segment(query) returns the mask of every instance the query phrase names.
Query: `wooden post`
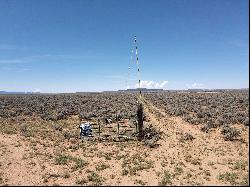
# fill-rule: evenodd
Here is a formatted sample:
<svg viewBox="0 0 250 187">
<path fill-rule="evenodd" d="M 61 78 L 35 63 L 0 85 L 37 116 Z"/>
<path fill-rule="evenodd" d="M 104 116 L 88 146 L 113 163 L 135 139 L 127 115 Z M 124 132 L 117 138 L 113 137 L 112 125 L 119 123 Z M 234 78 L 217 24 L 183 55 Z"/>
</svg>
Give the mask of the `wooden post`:
<svg viewBox="0 0 250 187">
<path fill-rule="evenodd" d="M 139 103 L 137 111 L 138 124 L 139 138 L 138 136 L 140 142 L 143 138 L 143 108 L 142 103 Z"/>
<path fill-rule="evenodd" d="M 138 126 L 136 122 L 135 125 L 135 133 L 138 133 Z"/>
</svg>

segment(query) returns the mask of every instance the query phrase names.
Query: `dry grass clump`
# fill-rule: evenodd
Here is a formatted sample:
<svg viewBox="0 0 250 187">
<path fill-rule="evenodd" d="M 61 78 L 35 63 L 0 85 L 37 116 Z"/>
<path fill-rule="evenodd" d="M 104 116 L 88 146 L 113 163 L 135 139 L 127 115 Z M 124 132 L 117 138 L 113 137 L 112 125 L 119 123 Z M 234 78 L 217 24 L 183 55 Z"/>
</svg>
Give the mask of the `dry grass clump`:
<svg viewBox="0 0 250 187">
<path fill-rule="evenodd" d="M 187 133 L 187 132 L 180 138 L 180 142 L 191 141 L 195 139 L 191 133 Z"/>
<path fill-rule="evenodd" d="M 226 125 L 222 128 L 221 132 L 224 136 L 224 139 L 227 140 L 233 141 L 233 140 L 237 139 L 240 135 L 240 131 L 239 131 L 233 127 L 229 126 L 230 125 Z"/>
<path fill-rule="evenodd" d="M 167 186 L 172 184 L 172 176 L 168 171 L 164 171 L 163 174 L 161 181 L 159 183 L 160 186 Z"/>
<path fill-rule="evenodd" d="M 89 182 L 92 182 L 92 185 L 97 186 L 102 185 L 102 184 L 105 180 L 106 179 L 102 177 L 98 174 L 93 171 L 91 172 L 87 175 L 87 177 Z"/>
<path fill-rule="evenodd" d="M 146 146 L 148 146 L 152 148 L 156 147 L 158 145 L 157 142 L 160 138 L 160 134 L 150 123 L 149 127 L 146 127 L 143 131 L 144 139 L 143 139 Z"/>
<path fill-rule="evenodd" d="M 136 175 L 138 171 L 144 170 L 145 169 L 149 169 L 153 167 L 154 166 L 154 162 L 150 160 L 147 160 L 142 156 L 138 154 L 135 154 L 129 157 L 125 158 L 124 159 L 122 165 L 123 169 L 122 171 L 122 175 Z"/>
<path fill-rule="evenodd" d="M 55 164 L 58 165 L 66 165 L 70 162 L 74 162 L 74 166 L 72 167 L 72 171 L 77 171 L 75 170 L 81 169 L 87 166 L 88 164 L 89 163 L 80 158 L 70 156 L 68 155 L 60 154 L 56 156 L 55 159 Z"/>
</svg>

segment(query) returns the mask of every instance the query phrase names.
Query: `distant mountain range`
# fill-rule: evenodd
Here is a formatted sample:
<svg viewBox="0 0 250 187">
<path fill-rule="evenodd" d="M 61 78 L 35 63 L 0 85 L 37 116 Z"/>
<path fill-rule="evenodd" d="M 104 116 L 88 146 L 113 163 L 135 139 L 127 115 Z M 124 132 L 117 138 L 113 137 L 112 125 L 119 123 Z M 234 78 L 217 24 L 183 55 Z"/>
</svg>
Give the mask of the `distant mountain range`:
<svg viewBox="0 0 250 187">
<path fill-rule="evenodd" d="M 122 90 L 118 90 L 118 92 L 138 92 L 140 90 L 143 92 L 168 92 L 177 91 L 192 92 L 215 92 L 226 91 L 241 90 L 249 90 L 249 88 L 233 89 L 194 89 L 172 90 L 157 89 L 153 89 L 141 88 L 142 89 L 137 88 L 135 89 L 130 89 Z"/>
<path fill-rule="evenodd" d="M 143 92 L 161 92 L 165 90 L 163 89 L 154 89 L 140 88 L 141 89 L 137 88 L 135 89 L 130 89 L 122 90 L 118 90 L 118 92 L 137 92 L 141 90 Z"/>
<path fill-rule="evenodd" d="M 178 91 L 187 92 L 220 92 L 227 91 L 240 90 L 244 90 L 248 91 L 249 89 L 250 88 L 233 89 L 195 89 L 177 90 L 170 90 L 158 89 L 154 89 L 140 88 L 142 89 L 137 88 L 135 89 L 130 89 L 114 91 L 103 91 L 104 93 L 123 92 L 139 92 L 140 89 L 143 92 L 180 92 Z M 49 93 L 33 92 L 24 92 L 6 91 L 0 91 L 0 95 L 7 94 L 41 94 L 51 94 L 53 93 Z M 85 93 L 101 93 L 99 92 L 75 92 L 76 94 Z M 62 94 L 67 94 L 65 93 L 61 93 Z M 73 94 L 74 92 L 70 93 Z M 57 93 L 57 94 L 61 94 L 59 93 Z"/>
</svg>

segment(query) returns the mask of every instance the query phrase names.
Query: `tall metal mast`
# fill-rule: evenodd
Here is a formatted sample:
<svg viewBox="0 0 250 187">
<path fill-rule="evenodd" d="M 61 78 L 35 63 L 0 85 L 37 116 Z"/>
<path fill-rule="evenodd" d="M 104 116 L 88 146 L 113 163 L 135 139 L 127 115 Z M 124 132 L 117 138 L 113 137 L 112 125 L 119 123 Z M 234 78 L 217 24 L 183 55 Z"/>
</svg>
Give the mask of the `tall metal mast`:
<svg viewBox="0 0 250 187">
<path fill-rule="evenodd" d="M 138 49 L 136 37 L 135 35 L 134 40 L 136 53 L 136 57 L 137 71 L 137 75 L 138 81 L 139 93 L 141 97 L 140 79 L 140 73 L 139 64 L 138 53 Z"/>
</svg>

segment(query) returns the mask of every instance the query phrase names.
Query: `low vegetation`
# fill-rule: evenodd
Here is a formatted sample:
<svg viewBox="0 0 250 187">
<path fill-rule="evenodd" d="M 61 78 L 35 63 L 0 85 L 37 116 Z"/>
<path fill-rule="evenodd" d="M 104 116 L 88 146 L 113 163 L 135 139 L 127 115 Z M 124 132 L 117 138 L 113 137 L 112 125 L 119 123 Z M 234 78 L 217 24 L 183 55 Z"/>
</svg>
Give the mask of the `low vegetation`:
<svg viewBox="0 0 250 187">
<path fill-rule="evenodd" d="M 249 167 L 248 157 L 249 143 L 248 92 L 240 91 L 226 91 L 215 93 L 183 93 L 173 92 L 143 93 L 144 105 L 144 121 L 143 138 L 139 142 L 137 138 L 138 133 L 136 112 L 137 108 L 137 94 L 131 93 L 98 93 L 64 94 L 0 95 L 0 185 L 96 185 L 188 185 L 248 185 Z M 80 138 L 79 124 L 90 120 L 94 136 L 90 138 Z"/>
</svg>

